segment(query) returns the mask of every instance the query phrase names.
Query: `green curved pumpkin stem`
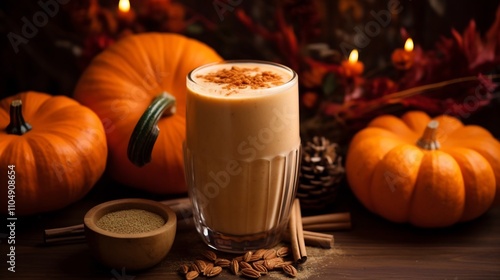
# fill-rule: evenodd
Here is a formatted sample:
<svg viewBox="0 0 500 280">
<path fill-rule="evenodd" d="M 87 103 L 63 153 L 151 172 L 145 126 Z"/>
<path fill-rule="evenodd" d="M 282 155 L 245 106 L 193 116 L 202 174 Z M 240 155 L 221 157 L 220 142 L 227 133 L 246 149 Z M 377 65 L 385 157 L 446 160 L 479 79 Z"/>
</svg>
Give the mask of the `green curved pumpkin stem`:
<svg viewBox="0 0 500 280">
<path fill-rule="evenodd" d="M 159 129 L 157 125 L 160 118 L 165 115 L 165 113 L 171 114 L 175 113 L 175 97 L 165 92 L 163 92 L 155 98 L 143 114 L 136 125 L 129 141 L 127 154 L 130 161 L 137 166 L 141 167 L 150 162 L 153 148 L 159 133 Z"/>
<path fill-rule="evenodd" d="M 22 135 L 28 132 L 32 129 L 31 125 L 25 121 L 22 112 L 22 101 L 18 99 L 11 101 L 10 108 L 10 121 L 9 125 L 5 129 L 8 134 L 11 134 Z"/>
<path fill-rule="evenodd" d="M 439 125 L 439 122 L 435 120 L 431 120 L 433 121 L 430 121 L 425 130 L 422 137 L 417 141 L 417 146 L 418 146 L 423 149 L 430 150 L 436 150 L 440 148 L 440 144 L 437 140 L 437 129 Z"/>
</svg>

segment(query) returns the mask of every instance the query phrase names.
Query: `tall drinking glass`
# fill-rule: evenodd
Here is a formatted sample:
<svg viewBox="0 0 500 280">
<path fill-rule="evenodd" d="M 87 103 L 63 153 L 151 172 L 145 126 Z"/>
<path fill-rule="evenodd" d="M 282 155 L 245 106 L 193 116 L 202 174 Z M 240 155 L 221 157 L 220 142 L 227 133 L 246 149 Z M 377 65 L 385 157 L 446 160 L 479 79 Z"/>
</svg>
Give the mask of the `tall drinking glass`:
<svg viewBox="0 0 500 280">
<path fill-rule="evenodd" d="M 256 61 L 226 61 L 220 63 L 205 65 L 193 70 L 187 77 L 186 139 L 184 143 L 184 155 L 186 178 L 193 207 L 196 229 L 210 247 L 223 251 L 240 253 L 249 250 L 271 247 L 280 241 L 287 224 L 296 189 L 300 159 L 299 112 L 298 99 L 298 78 L 296 73 L 288 67 L 270 62 Z"/>
</svg>

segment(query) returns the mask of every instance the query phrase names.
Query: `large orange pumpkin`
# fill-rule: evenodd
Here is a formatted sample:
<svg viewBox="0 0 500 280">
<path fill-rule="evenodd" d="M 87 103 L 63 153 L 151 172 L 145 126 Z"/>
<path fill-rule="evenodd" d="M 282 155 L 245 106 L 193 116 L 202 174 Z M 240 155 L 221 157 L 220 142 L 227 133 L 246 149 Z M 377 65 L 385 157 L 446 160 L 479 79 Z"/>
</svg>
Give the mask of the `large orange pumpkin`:
<svg viewBox="0 0 500 280">
<path fill-rule="evenodd" d="M 0 168 L 4 173 L 3 178 L 0 182 L 2 193 L 0 197 L 2 214 L 12 209 L 15 215 L 27 215 L 60 209 L 82 198 L 94 185 L 104 172 L 106 164 L 107 149 L 104 129 L 97 115 L 88 108 L 65 96 L 52 96 L 47 94 L 35 92 L 27 92 L 0 100 Z"/>
<path fill-rule="evenodd" d="M 408 222 L 419 227 L 443 227 L 477 218 L 490 208 L 496 196 L 500 196 L 500 143 L 487 131 L 481 127 L 473 125 L 465 126 L 456 118 L 443 115 L 432 120 L 427 114 L 417 111 L 407 113 L 400 118 L 387 115 L 376 118 L 364 129 L 356 134 L 350 144 L 346 160 L 346 170 L 348 182 L 353 192 L 365 207 L 387 219 L 396 222 Z"/>
<path fill-rule="evenodd" d="M 183 165 L 182 143 L 185 138 L 185 115 L 186 77 L 189 71 L 201 65 L 222 60 L 212 48 L 200 42 L 177 34 L 143 33 L 143 34 L 127 36 L 108 48 L 95 58 L 81 76 L 74 93 L 75 98 L 98 113 L 105 128 L 109 149 L 108 167 L 111 176 L 118 182 L 151 192 L 161 194 L 186 192 Z M 163 109 L 173 103 L 175 97 L 175 110 L 167 110 L 168 114 L 162 114 Z M 142 115 L 144 120 L 138 125 L 129 149 L 129 141 Z M 136 145 L 136 141 L 143 141 L 142 145 Z M 128 158 L 128 152 L 132 158 L 133 164 Z M 155 128 L 156 121 L 160 134 Z"/>
</svg>

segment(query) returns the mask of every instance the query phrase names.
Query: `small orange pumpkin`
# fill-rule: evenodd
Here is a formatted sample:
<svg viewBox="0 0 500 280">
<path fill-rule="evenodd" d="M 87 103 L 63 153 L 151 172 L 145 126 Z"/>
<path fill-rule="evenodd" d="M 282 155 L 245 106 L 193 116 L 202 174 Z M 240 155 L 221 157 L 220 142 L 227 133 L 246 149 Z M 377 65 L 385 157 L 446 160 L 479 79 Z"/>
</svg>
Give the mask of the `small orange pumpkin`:
<svg viewBox="0 0 500 280">
<path fill-rule="evenodd" d="M 356 134 L 350 144 L 346 159 L 346 172 L 349 185 L 360 202 L 371 211 L 389 220 L 396 222 L 407 222 L 420 227 L 445 227 L 456 223 L 475 219 L 486 212 L 500 193 L 500 143 L 484 128 L 474 125 L 465 126 L 456 118 L 443 115 L 432 120 L 427 114 L 419 111 L 411 111 L 399 118 L 387 115 L 375 118 L 367 127 Z"/>
<path fill-rule="evenodd" d="M 12 210 L 15 215 L 27 215 L 56 210 L 64 207 L 82 198 L 94 185 L 104 172 L 106 164 L 107 149 L 104 129 L 98 117 L 94 112 L 68 97 L 62 96 L 52 96 L 47 94 L 35 92 L 26 92 L 0 100 L 0 164 L 5 176 L 0 182 L 1 189 L 4 193 L 0 197 L 2 207 L 1 213 Z"/>
<path fill-rule="evenodd" d="M 391 59 L 395 68 L 399 70 L 406 70 L 410 69 L 413 65 L 414 61 L 414 53 L 410 51 L 407 51 L 403 49 L 397 49 L 391 54 Z"/>
<path fill-rule="evenodd" d="M 186 79 L 188 72 L 201 65 L 222 60 L 220 56 L 210 47 L 196 40 L 177 34 L 155 33 L 143 33 L 125 37 L 98 55 L 90 64 L 81 77 L 74 92 L 74 98 L 94 110 L 101 119 L 106 131 L 109 150 L 108 166 L 111 177 L 124 184 L 151 192 L 162 194 L 187 192 L 184 176 L 182 144 L 185 138 L 185 117 Z M 175 99 L 175 112 L 172 108 Z M 158 135 L 158 128 L 162 131 Z"/>
</svg>

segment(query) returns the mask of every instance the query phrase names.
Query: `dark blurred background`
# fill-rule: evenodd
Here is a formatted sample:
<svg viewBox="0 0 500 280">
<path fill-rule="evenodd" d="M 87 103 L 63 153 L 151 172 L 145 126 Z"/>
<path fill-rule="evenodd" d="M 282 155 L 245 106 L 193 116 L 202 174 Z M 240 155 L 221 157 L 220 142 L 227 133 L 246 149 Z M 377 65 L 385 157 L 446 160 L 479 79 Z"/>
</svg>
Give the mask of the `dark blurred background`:
<svg viewBox="0 0 500 280">
<path fill-rule="evenodd" d="M 0 93 L 2 97 L 29 90 L 41 91 L 56 95 L 70 95 L 81 73 L 92 58 L 109 44 L 130 32 L 160 31 L 181 33 L 200 40 L 211 46 L 227 59 L 243 58 L 272 60 L 286 63 L 275 45 L 252 32 L 243 24 L 236 11 L 241 9 L 257 23 L 272 31 L 276 29 L 275 14 L 276 7 L 281 7 L 287 22 L 291 23 L 299 39 L 308 44 L 299 46 L 303 51 L 317 43 L 325 44 L 334 53 L 343 57 L 342 42 L 352 46 L 356 39 L 356 26 L 363 26 L 374 19 L 373 13 L 388 9 L 392 5 L 401 11 L 392 17 L 389 23 L 360 50 L 360 59 L 365 65 L 365 73 L 372 73 L 387 66 L 392 51 L 405 43 L 400 31 L 404 29 L 423 49 L 432 48 L 440 37 L 450 37 L 453 28 L 461 33 L 473 18 L 482 35 L 494 22 L 499 0 L 421 0 L 382 1 L 368 0 L 281 0 L 277 1 L 253 0 L 151 0 L 131 1 L 131 5 L 142 22 L 142 26 L 133 26 L 128 30 L 120 30 L 120 24 L 112 19 L 117 10 L 118 0 L 42 0 L 38 1 L 16 0 L 1 0 L 0 5 L 0 55 L 1 59 L 0 76 Z M 475 114 L 488 129 L 497 128 L 499 102 L 497 98 L 493 103 Z M 27 21 L 39 23 L 28 38 L 20 39 L 13 34 L 22 35 Z M 56 3 L 57 10 L 51 15 L 40 16 L 41 6 Z M 468 118 L 468 122 L 476 122 L 475 118 Z"/>
<path fill-rule="evenodd" d="M 32 22 L 34 14 L 42 9 L 38 2 L 50 2 L 46 0 L 37 1 L 18 0 L 1 0 L 0 5 L 1 66 L 0 90 L 2 97 L 22 91 L 34 90 L 57 94 L 70 94 L 82 70 L 79 59 L 86 34 L 71 21 L 72 11 L 90 4 L 88 0 L 61 0 L 60 9 L 55 15 L 50 17 L 47 24 L 38 28 L 36 35 L 19 45 L 19 50 L 16 54 L 7 35 L 11 32 L 22 35 L 23 16 Z M 360 56 L 368 69 L 377 67 L 376 61 L 382 57 L 390 57 L 390 51 L 403 43 L 397 28 L 405 27 L 416 42 L 424 47 L 431 47 L 440 36 L 450 36 L 451 27 L 462 31 L 471 19 L 475 19 L 479 29 L 484 31 L 492 24 L 499 1 L 495 0 L 470 1 L 466 0 L 428 0 L 424 1 L 399 1 L 403 11 L 363 50 Z M 235 17 L 234 10 L 227 9 L 223 14 L 223 21 L 219 16 L 212 0 L 184 0 L 176 2 L 185 6 L 186 13 L 195 14 L 204 21 L 194 21 L 190 27 L 182 32 L 205 42 L 212 46 L 225 58 L 247 58 L 272 59 L 271 46 L 268 51 L 260 51 L 267 42 L 258 42 Z M 310 41 L 326 42 L 333 49 L 339 49 L 339 42 L 355 33 L 353 29 L 356 25 L 373 20 L 369 12 L 385 9 L 390 1 L 340 1 L 288 1 L 292 2 L 310 2 L 318 6 L 322 33 Z M 275 1 L 253 0 L 234 0 L 227 3 L 234 3 L 264 23 L 273 19 L 269 15 L 272 11 Z M 100 6 L 111 8 L 118 6 L 118 1 L 100 0 Z M 300 24 L 300 17 L 291 18 Z M 214 26 L 207 27 L 206 21 Z"/>
</svg>

